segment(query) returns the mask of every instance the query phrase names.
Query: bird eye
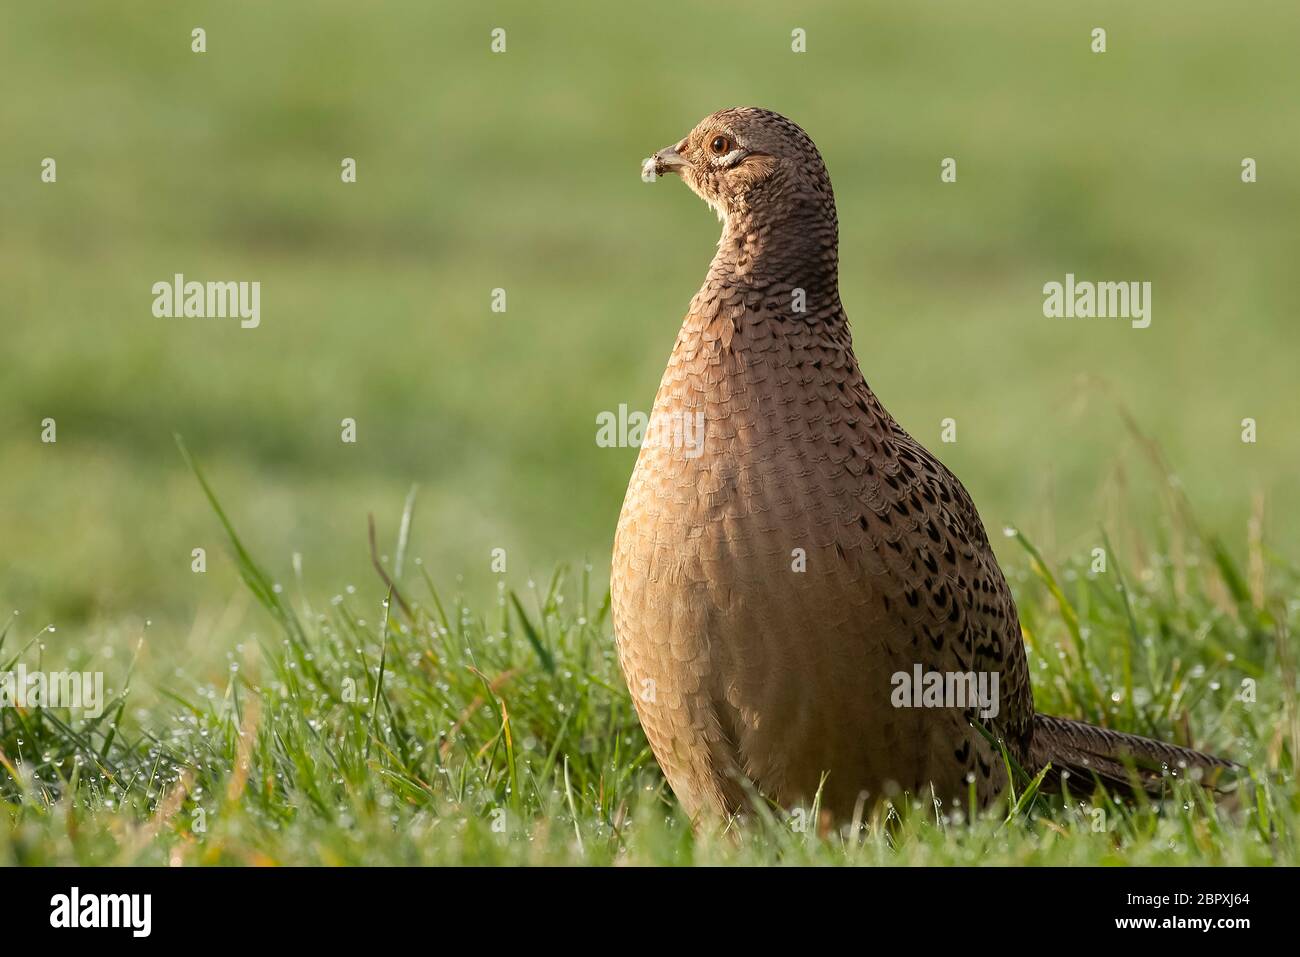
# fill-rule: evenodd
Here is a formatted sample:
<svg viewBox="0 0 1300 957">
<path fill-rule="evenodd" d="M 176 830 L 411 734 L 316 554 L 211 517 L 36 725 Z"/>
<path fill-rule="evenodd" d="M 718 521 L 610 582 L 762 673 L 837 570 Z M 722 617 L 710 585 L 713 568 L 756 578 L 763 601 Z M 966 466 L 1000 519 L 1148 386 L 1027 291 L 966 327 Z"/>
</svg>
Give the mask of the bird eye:
<svg viewBox="0 0 1300 957">
<path fill-rule="evenodd" d="M 730 138 L 723 135 L 718 135 L 711 141 L 710 148 L 713 154 L 717 156 L 721 156 L 730 152 L 734 148 L 734 144 Z"/>
</svg>

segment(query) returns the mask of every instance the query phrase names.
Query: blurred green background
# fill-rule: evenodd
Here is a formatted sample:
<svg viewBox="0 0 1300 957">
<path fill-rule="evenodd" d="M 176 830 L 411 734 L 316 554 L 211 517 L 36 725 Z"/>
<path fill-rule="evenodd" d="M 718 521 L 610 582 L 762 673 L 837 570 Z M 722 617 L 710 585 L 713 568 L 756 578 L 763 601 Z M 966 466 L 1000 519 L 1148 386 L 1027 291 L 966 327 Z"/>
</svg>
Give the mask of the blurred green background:
<svg viewBox="0 0 1300 957">
<path fill-rule="evenodd" d="M 366 513 L 373 512 L 389 552 L 407 489 L 419 483 L 412 547 L 436 580 L 491 595 L 490 549 L 506 548 L 512 583 L 587 559 L 601 583 L 634 450 L 596 446 L 597 413 L 649 407 L 683 311 L 702 278 L 719 232 L 712 213 L 677 182 L 642 183 L 638 162 L 720 107 L 760 104 L 792 116 L 818 141 L 838 191 L 843 293 L 867 378 L 895 415 L 964 479 L 991 529 L 1017 523 L 1053 557 L 1140 525 L 1160 499 L 1119 408 L 1159 441 L 1205 521 L 1239 547 L 1254 495 L 1268 501 L 1266 539 L 1291 555 L 1296 534 L 1299 202 L 1295 3 L 1098 3 L 1071 9 L 1039 3 L 650 4 L 207 3 L 7 4 L 0 34 L 0 601 L 22 612 L 23 635 L 53 621 L 63 644 L 134 632 L 149 618 L 156 640 L 216 641 L 246 613 L 218 526 L 171 439 L 183 433 L 253 552 L 288 584 L 295 551 L 313 595 L 377 584 L 366 553 Z M 1045 320 L 1041 287 L 1070 271 L 1082 279 L 1152 281 L 1154 322 L 1144 331 L 1114 320 Z M 235 320 L 155 319 L 150 287 L 180 271 L 189 279 L 261 281 L 261 328 L 242 331 Z M 191 548 L 208 548 L 209 573 L 191 573 Z M 942 418 L 958 420 L 958 443 L 939 444 Z M 357 419 L 359 443 L 341 444 L 339 421 Z M 957 158 L 958 183 L 940 184 L 939 162 Z M 357 158 L 358 183 L 340 183 L 341 158 Z M 1108 53 L 1089 51 L 1092 27 L 1108 29 Z M 58 160 L 57 185 L 39 182 L 43 157 Z M 1258 444 L 1240 442 L 1244 416 L 1259 420 Z M 1240 182 L 1244 156 L 1259 161 L 1259 183 Z M 58 444 L 40 443 L 42 418 L 57 419 Z M 507 53 L 489 52 L 490 29 L 507 29 Z M 508 312 L 489 311 L 491 288 L 507 289 Z M 189 51 L 193 27 L 207 29 L 207 53 Z M 807 53 L 790 52 L 792 28 L 807 30 Z"/>
</svg>

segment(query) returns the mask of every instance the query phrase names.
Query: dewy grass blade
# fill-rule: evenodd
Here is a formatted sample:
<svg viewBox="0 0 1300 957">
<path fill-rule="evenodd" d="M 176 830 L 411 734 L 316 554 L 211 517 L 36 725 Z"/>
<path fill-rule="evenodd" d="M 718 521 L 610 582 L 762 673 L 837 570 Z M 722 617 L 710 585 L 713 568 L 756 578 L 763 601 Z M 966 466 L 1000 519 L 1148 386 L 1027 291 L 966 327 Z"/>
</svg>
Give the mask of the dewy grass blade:
<svg viewBox="0 0 1300 957">
<path fill-rule="evenodd" d="M 242 542 L 199 466 L 179 434 L 175 434 L 174 438 L 184 460 L 195 476 L 210 505 L 216 514 L 235 552 L 239 573 L 260 603 L 284 624 L 293 637 L 301 641 L 303 633 L 296 616 L 280 596 L 270 578 L 255 561 Z"/>
<path fill-rule="evenodd" d="M 418 485 L 413 484 L 409 491 L 403 508 L 395 551 L 394 576 L 399 582 L 402 577 L 408 545 L 412 518 L 418 489 Z"/>
<path fill-rule="evenodd" d="M 554 673 L 555 669 L 554 659 L 543 643 L 539 635 L 526 614 L 516 593 L 511 590 L 510 597 L 526 637 L 536 652 L 543 666 L 548 673 Z"/>
<path fill-rule="evenodd" d="M 382 619 L 380 628 L 381 646 L 380 660 L 374 690 L 374 697 L 364 755 L 369 758 L 371 740 L 376 740 L 376 732 L 380 703 L 383 697 L 383 687 L 387 664 L 389 617 L 392 600 L 392 590 L 390 587 L 384 601 Z"/>
</svg>

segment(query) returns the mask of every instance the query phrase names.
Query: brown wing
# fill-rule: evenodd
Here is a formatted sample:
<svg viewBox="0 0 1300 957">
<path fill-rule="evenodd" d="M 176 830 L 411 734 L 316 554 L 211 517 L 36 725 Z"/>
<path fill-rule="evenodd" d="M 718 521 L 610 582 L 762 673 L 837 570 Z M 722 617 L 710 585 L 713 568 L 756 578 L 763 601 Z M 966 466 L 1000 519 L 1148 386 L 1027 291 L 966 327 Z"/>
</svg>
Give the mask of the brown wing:
<svg viewBox="0 0 1300 957">
<path fill-rule="evenodd" d="M 895 421 L 863 381 L 856 399 L 864 421 L 875 428 L 856 429 L 855 441 L 864 455 L 861 503 L 866 506 L 860 519 L 867 541 L 895 586 L 890 611 L 906 624 L 919 660 L 930 670 L 999 673 L 999 714 L 985 724 L 1006 743 L 1013 759 L 1028 763 L 1034 707 L 1016 606 L 972 498 L 955 475 Z"/>
</svg>

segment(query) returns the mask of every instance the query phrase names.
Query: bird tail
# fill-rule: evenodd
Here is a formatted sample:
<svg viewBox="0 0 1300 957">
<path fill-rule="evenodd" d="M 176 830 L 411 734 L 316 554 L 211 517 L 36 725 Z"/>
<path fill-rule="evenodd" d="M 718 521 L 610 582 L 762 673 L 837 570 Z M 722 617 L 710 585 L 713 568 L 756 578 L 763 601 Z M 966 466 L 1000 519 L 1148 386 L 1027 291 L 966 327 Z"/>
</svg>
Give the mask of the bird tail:
<svg viewBox="0 0 1300 957">
<path fill-rule="evenodd" d="M 1153 796 L 1160 793 L 1170 778 L 1186 778 L 1216 789 L 1231 772 L 1241 769 L 1235 763 L 1197 750 L 1172 745 L 1137 735 L 1097 727 L 1083 722 L 1035 713 L 1031 757 L 1036 768 L 1051 766 L 1044 783 L 1051 789 L 1061 791 L 1062 772 L 1068 772 L 1070 789 L 1077 792 L 1088 789 L 1096 781 L 1115 791 L 1130 793 L 1141 791 Z"/>
</svg>

